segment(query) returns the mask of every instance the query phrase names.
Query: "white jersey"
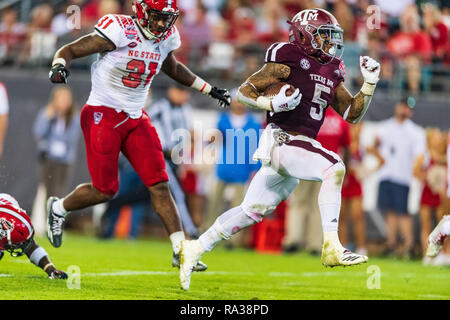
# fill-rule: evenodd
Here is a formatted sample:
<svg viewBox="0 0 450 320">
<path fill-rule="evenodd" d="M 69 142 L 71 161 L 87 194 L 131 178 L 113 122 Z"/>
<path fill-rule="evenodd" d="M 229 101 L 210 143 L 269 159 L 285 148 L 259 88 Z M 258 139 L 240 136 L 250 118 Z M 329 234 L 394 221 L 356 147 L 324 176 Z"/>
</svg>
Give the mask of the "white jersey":
<svg viewBox="0 0 450 320">
<path fill-rule="evenodd" d="M 101 18 L 95 28 L 95 33 L 100 36 L 109 40 L 116 46 L 116 50 L 100 54 L 96 62 L 92 64 L 91 71 L 92 88 L 87 103 L 89 105 L 110 107 L 127 113 L 133 118 L 139 118 L 142 113 L 149 89 L 155 75 L 159 73 L 163 63 L 169 53 L 181 46 L 180 34 L 174 25 L 163 39 L 157 40 L 149 40 L 144 37 L 136 23 L 131 16 L 108 14 Z"/>
<path fill-rule="evenodd" d="M 413 177 L 413 165 L 416 158 L 425 152 L 426 148 L 425 130 L 407 118 L 401 125 L 395 118 L 390 119 L 380 122 L 378 126 L 378 137 L 381 142 L 380 149 L 380 153 L 385 160 L 385 163 L 380 170 L 379 175 L 380 180 L 389 180 L 396 183 L 409 186 Z"/>
</svg>

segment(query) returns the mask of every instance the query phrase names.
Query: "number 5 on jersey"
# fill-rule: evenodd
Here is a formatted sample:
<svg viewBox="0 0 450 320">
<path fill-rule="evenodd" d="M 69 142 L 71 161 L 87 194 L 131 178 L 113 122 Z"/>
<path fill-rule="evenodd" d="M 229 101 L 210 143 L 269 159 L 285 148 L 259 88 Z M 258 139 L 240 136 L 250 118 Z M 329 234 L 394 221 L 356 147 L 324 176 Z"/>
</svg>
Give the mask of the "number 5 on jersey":
<svg viewBox="0 0 450 320">
<path fill-rule="evenodd" d="M 312 118 L 319 121 L 322 119 L 323 115 L 323 111 L 327 106 L 327 101 L 322 98 L 321 97 L 321 93 L 324 92 L 330 94 L 330 88 L 327 86 L 317 83 L 316 82 L 314 94 L 312 101 L 312 102 L 316 103 L 320 106 L 317 107 L 311 106 L 310 113 L 311 118 Z"/>
<path fill-rule="evenodd" d="M 146 69 L 146 65 L 144 61 L 134 59 L 128 62 L 126 70 L 131 72 L 127 75 L 122 77 L 122 83 L 127 87 L 133 88 L 137 88 L 142 82 L 142 75 L 145 74 Z M 148 85 L 151 80 L 156 73 L 156 70 L 159 64 L 155 62 L 150 62 L 148 68 L 150 72 L 145 81 L 144 86 Z"/>
</svg>

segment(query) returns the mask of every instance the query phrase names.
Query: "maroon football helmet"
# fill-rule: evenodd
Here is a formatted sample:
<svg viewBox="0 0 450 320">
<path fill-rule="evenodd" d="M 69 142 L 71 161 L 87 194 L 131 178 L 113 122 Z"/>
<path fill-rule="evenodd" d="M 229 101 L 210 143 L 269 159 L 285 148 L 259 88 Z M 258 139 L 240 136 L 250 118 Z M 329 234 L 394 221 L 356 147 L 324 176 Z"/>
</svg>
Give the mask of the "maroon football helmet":
<svg viewBox="0 0 450 320">
<path fill-rule="evenodd" d="M 318 9 L 309 9 L 298 12 L 288 23 L 290 24 L 289 35 L 290 42 L 295 44 L 307 52 L 307 54 L 318 58 L 321 63 L 328 63 L 334 58 L 342 58 L 344 45 L 343 40 L 343 31 L 335 17 L 326 10 Z M 321 40 L 317 41 L 319 36 Z"/>
<path fill-rule="evenodd" d="M 31 221 L 25 211 L 20 208 L 17 201 L 12 196 L 2 193 L 4 194 L 0 194 L 0 250 L 5 250 L 11 253 L 11 255 L 16 257 L 23 255 L 26 248 L 31 242 L 34 232 Z"/>
<path fill-rule="evenodd" d="M 159 39 L 165 36 L 172 27 L 179 15 L 179 11 L 177 8 L 177 0 L 134 0 L 132 7 L 134 12 L 138 16 L 136 20 L 145 36 L 149 39 Z"/>
</svg>

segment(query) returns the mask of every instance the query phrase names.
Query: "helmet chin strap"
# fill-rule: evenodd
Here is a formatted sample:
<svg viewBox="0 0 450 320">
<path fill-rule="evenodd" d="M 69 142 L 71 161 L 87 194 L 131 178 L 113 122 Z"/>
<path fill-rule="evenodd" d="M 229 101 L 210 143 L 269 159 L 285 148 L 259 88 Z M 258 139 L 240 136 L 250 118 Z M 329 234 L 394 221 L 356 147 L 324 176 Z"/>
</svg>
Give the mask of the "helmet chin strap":
<svg viewBox="0 0 450 320">
<path fill-rule="evenodd" d="M 155 35 L 150 32 L 145 28 L 142 26 L 138 18 L 136 18 L 136 23 L 138 26 L 140 30 L 143 34 L 148 40 L 154 40 L 158 39 Z"/>
</svg>

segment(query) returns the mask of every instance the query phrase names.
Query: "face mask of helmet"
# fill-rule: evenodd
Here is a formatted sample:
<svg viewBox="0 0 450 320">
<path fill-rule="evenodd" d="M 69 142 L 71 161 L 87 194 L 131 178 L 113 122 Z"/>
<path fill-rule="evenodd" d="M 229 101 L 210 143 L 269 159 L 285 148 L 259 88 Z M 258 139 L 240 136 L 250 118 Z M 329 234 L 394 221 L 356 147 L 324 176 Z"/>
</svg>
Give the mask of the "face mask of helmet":
<svg viewBox="0 0 450 320">
<path fill-rule="evenodd" d="M 142 6 L 144 10 L 144 17 L 140 19 L 138 17 L 137 21 L 141 29 L 141 30 L 148 39 L 159 39 L 164 37 L 174 24 L 179 15 L 179 11 L 161 11 L 153 9 L 149 9 L 145 10 L 145 5 L 143 2 Z"/>
<path fill-rule="evenodd" d="M 340 59 L 342 56 L 344 51 L 343 34 L 343 30 L 335 27 L 321 26 L 312 34 L 313 38 L 312 43 L 313 48 L 319 50 L 319 58 L 325 62 L 329 62 L 334 58 Z"/>
<path fill-rule="evenodd" d="M 25 254 L 25 250 L 29 247 L 32 241 L 31 237 L 30 239 L 24 242 L 16 244 L 12 244 L 4 245 L 4 250 L 8 251 L 12 257 L 19 257 Z"/>
</svg>

